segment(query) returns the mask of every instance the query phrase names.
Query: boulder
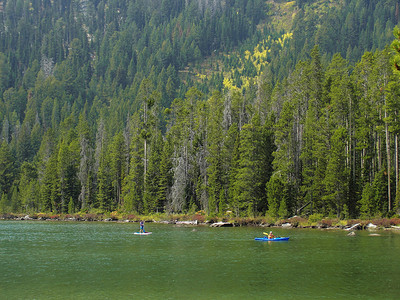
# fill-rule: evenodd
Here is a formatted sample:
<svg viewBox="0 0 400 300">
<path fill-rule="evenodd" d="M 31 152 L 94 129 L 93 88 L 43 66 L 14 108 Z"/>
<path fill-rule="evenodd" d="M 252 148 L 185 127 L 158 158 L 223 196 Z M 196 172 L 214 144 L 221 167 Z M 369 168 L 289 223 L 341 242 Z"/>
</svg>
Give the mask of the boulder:
<svg viewBox="0 0 400 300">
<path fill-rule="evenodd" d="M 378 226 L 371 223 L 370 222 L 367 226 L 366 224 L 366 228 L 369 230 L 373 230 L 377 229 Z"/>
<path fill-rule="evenodd" d="M 286 228 L 291 228 L 292 226 L 292 224 L 290 223 L 285 223 L 281 225 L 281 227 Z"/>
</svg>

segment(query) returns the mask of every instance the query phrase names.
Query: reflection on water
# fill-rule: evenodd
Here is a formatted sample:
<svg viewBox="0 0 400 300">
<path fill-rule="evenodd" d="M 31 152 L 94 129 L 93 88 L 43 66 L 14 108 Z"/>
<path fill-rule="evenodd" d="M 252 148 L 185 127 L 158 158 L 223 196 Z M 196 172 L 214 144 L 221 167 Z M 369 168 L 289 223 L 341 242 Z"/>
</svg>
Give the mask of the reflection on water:
<svg viewBox="0 0 400 300">
<path fill-rule="evenodd" d="M 235 228 L 183 227 L 147 223 L 145 229 L 154 233 L 149 236 L 136 236 L 132 233 L 138 229 L 138 224 L 128 223 L 50 222 L 0 221 L 0 299 L 176 299 L 314 299 L 318 298 L 335 299 L 396 299 L 400 292 L 400 235 L 392 232 L 380 231 L 378 236 L 369 236 L 367 232 L 358 232 L 355 237 L 348 237 L 344 231 L 332 230 L 275 229 L 274 233 L 281 236 L 290 236 L 290 241 L 273 243 L 254 241 L 254 237 L 262 237 L 262 229 L 253 227 Z"/>
</svg>

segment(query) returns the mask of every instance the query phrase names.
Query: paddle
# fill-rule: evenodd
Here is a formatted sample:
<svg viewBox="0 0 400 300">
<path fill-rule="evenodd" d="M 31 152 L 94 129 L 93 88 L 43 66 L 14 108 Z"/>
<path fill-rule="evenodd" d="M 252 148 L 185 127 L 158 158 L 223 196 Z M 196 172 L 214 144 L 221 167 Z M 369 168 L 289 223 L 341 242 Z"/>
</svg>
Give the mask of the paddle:
<svg viewBox="0 0 400 300">
<path fill-rule="evenodd" d="M 262 233 L 267 236 L 266 237 L 268 239 L 271 239 L 268 237 L 269 235 L 269 233 L 264 232 Z M 280 236 L 275 236 L 272 238 L 280 238 Z"/>
</svg>

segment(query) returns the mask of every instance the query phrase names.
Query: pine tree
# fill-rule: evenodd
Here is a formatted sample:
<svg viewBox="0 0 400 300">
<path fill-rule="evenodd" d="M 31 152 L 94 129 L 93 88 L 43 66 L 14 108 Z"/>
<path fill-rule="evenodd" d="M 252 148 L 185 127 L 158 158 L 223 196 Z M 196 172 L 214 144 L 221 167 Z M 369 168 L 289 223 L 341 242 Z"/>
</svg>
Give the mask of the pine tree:
<svg viewBox="0 0 400 300">
<path fill-rule="evenodd" d="M 13 157 L 8 145 L 4 140 L 1 144 L 0 149 L 0 190 L 1 194 L 7 194 L 9 193 L 15 177 L 15 165 Z"/>
<path fill-rule="evenodd" d="M 111 174 L 110 173 L 110 158 L 105 148 L 100 156 L 100 162 L 98 171 L 97 176 L 97 188 L 96 201 L 94 206 L 105 212 L 111 210 L 112 206 L 111 200 L 112 194 L 112 184 L 110 178 Z"/>
<path fill-rule="evenodd" d="M 274 161 L 273 159 L 274 174 L 280 174 L 281 181 L 288 190 L 288 193 L 296 185 L 295 166 L 294 159 L 295 161 L 295 150 L 293 132 L 292 133 L 294 119 L 293 116 L 294 105 L 288 101 L 284 103 L 278 120 L 274 127 L 276 149 L 273 153 Z M 296 203 L 288 203 L 288 206 L 295 207 Z M 292 199 L 293 202 L 296 199 Z"/>
<path fill-rule="evenodd" d="M 208 152 L 207 159 L 208 166 L 207 170 L 208 178 L 207 184 L 208 184 L 208 206 L 210 214 L 220 213 L 219 208 L 224 206 L 219 204 L 221 191 L 223 191 L 222 164 L 222 152 L 221 154 L 223 139 L 222 116 L 222 111 L 223 99 L 219 92 L 215 92 L 212 97 L 208 101 L 208 106 L 209 114 L 207 126 L 207 148 Z"/>
<path fill-rule="evenodd" d="M 171 188 L 173 180 L 173 165 L 171 160 L 173 152 L 173 148 L 171 144 L 171 139 L 167 138 L 163 144 L 163 149 L 161 153 L 161 157 L 160 161 L 159 172 L 160 172 L 159 177 L 157 197 L 157 206 L 163 211 L 169 200 L 170 200 Z"/>
<path fill-rule="evenodd" d="M 113 206 L 114 207 L 120 206 L 122 202 L 122 195 L 121 195 L 123 179 L 125 176 L 126 165 L 125 167 L 127 153 L 123 136 L 121 132 L 115 135 L 113 140 L 111 144 L 110 162 L 111 164 L 110 169 L 110 173 L 112 180 L 113 194 L 112 192 Z"/>
<path fill-rule="evenodd" d="M 140 133 L 140 117 L 136 112 L 132 117 L 131 121 L 132 123 L 132 141 L 130 151 L 130 161 L 129 172 L 125 178 L 123 186 L 123 192 L 124 206 L 125 210 L 130 211 L 134 211 L 140 213 L 142 213 L 144 209 L 143 200 L 144 170 L 144 158 L 143 151 L 144 153 L 142 136 Z"/>
<path fill-rule="evenodd" d="M 145 187 L 143 196 L 144 208 L 146 214 L 151 213 L 156 211 L 158 207 L 158 200 L 157 198 L 160 179 L 160 175 L 161 155 L 163 147 L 163 139 L 160 132 L 153 140 L 151 149 L 149 159 L 148 171 L 145 176 Z"/>
<path fill-rule="evenodd" d="M 78 199 L 80 203 L 79 205 L 82 209 L 86 209 L 90 205 L 91 185 L 90 175 L 92 167 L 93 150 L 90 145 L 90 138 L 89 125 L 85 117 L 85 114 L 81 114 L 79 118 L 79 122 L 77 128 L 79 134 L 80 154 L 80 159 L 78 172 L 77 176 L 78 176 L 80 182 L 81 190 Z"/>
<path fill-rule="evenodd" d="M 331 147 L 329 153 L 329 157 L 327 166 L 326 175 L 324 182 L 327 193 L 325 197 L 333 211 L 331 212 L 336 212 L 338 217 L 343 217 L 343 211 L 345 210 L 345 206 L 348 201 L 347 197 L 349 192 L 348 188 L 349 178 L 349 171 L 348 160 L 346 152 L 346 145 L 348 141 L 348 137 L 347 130 L 343 127 L 339 127 L 334 133 L 331 139 Z"/>
<path fill-rule="evenodd" d="M 275 218 L 279 216 L 279 209 L 281 201 L 284 200 L 282 192 L 284 191 L 285 187 L 284 183 L 282 182 L 280 177 L 281 177 L 279 173 L 275 173 L 270 179 L 266 186 L 267 197 L 268 205 L 268 210 L 267 212 L 270 216 Z"/>
<path fill-rule="evenodd" d="M 254 154 L 255 150 L 254 141 L 254 126 L 251 124 L 244 124 L 240 135 L 239 156 L 238 167 L 234 184 L 235 190 L 235 201 L 240 214 L 242 215 L 254 216 L 256 211 L 257 203 L 255 192 L 256 181 L 255 174 L 255 165 Z"/>
<path fill-rule="evenodd" d="M 254 127 L 254 143 L 255 147 L 254 152 L 254 189 L 256 201 L 256 211 L 265 211 L 267 208 L 267 195 L 265 189 L 266 185 L 273 173 L 273 168 L 272 164 L 273 160 L 273 153 L 276 149 L 274 142 L 274 140 L 272 120 L 268 120 L 261 126 L 260 116 L 257 112 L 251 121 Z"/>
<path fill-rule="evenodd" d="M 39 196 L 38 198 L 39 193 L 37 179 L 37 172 L 36 167 L 32 164 L 25 161 L 21 167 L 21 176 L 19 184 L 19 196 L 21 200 L 21 203 L 25 211 L 29 212 L 38 211 L 39 207 Z"/>
<path fill-rule="evenodd" d="M 7 195 L 4 193 L 3 192 L 0 200 L 0 213 L 4 214 L 9 212 L 9 208 L 8 199 Z"/>
<path fill-rule="evenodd" d="M 66 140 L 62 141 L 59 148 L 57 165 L 59 181 L 61 202 L 60 205 L 61 212 L 63 213 L 68 211 L 68 205 L 70 198 L 77 202 L 80 189 L 80 187 L 77 175 L 78 171 L 79 154 L 79 150 L 78 141 L 75 139 L 68 145 Z"/>
</svg>

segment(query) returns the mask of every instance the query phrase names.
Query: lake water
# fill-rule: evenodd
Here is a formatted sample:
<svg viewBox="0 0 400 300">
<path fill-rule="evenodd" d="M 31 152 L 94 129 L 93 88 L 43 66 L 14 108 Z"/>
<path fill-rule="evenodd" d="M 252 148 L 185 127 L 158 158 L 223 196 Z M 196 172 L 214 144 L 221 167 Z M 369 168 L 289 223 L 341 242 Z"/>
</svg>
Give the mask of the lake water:
<svg viewBox="0 0 400 300">
<path fill-rule="evenodd" d="M 400 299 L 400 233 L 388 231 L 378 231 L 379 236 L 371 236 L 368 231 L 359 232 L 353 237 L 347 236 L 347 231 L 337 230 L 295 229 L 274 229 L 275 235 L 290 236 L 289 242 L 255 242 L 254 237 L 261 237 L 263 229 L 255 227 L 226 228 L 192 227 L 147 223 L 145 229 L 154 233 L 148 236 L 132 235 L 139 227 L 137 223 L 9 221 L 0 221 L 0 299 Z"/>
</svg>

